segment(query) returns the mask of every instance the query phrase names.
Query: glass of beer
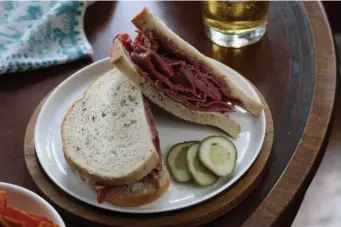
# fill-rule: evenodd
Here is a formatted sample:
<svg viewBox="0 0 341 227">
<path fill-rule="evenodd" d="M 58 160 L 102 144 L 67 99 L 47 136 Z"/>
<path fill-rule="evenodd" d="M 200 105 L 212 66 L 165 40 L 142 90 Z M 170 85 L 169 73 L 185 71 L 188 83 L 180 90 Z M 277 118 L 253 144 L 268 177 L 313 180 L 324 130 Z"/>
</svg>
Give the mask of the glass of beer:
<svg viewBox="0 0 341 227">
<path fill-rule="evenodd" d="M 209 0 L 202 2 L 202 13 L 206 35 L 215 43 L 221 46 L 228 47 L 238 48 L 246 46 L 256 42 L 262 38 L 266 31 L 267 20 L 269 4 L 269 1 L 248 1 L 244 0 L 240 1 L 236 1 L 232 0 L 228 1 L 221 1 Z"/>
</svg>

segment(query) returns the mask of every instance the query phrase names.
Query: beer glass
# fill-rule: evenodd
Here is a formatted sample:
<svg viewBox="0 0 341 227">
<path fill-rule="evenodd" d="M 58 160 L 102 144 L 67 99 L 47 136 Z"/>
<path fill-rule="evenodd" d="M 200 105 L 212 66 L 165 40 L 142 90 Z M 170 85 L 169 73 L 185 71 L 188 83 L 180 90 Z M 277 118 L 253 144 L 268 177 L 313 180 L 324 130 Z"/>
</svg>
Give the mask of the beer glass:
<svg viewBox="0 0 341 227">
<path fill-rule="evenodd" d="M 221 46 L 237 48 L 249 45 L 258 41 L 262 38 L 266 31 L 267 19 L 269 5 L 269 1 L 233 1 L 235 0 L 227 1 L 219 1 L 210 0 L 202 2 L 202 13 L 205 30 L 206 35 L 215 43 Z"/>
</svg>

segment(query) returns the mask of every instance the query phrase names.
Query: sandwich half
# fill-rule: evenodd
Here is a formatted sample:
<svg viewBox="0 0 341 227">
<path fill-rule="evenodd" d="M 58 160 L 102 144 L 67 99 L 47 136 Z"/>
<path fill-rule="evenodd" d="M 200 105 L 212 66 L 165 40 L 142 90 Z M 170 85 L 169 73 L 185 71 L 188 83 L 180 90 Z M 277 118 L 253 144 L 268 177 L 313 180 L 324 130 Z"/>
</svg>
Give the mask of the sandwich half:
<svg viewBox="0 0 341 227">
<path fill-rule="evenodd" d="M 262 112 L 264 108 L 262 103 L 258 102 L 249 94 L 240 87 L 232 78 L 219 68 L 215 67 L 209 59 L 188 43 L 172 31 L 157 17 L 146 8 L 133 18 L 132 22 L 138 30 L 137 35 L 133 41 L 127 34 L 121 34 L 116 36 L 112 47 L 110 53 L 111 62 L 137 86 L 141 89 L 143 94 L 155 104 L 178 117 L 191 122 L 218 127 L 229 134 L 233 137 L 237 137 L 240 131 L 240 125 L 229 117 L 227 113 L 236 111 L 236 106 L 243 108 L 255 117 L 258 117 Z"/>
<path fill-rule="evenodd" d="M 167 170 L 163 167 L 158 134 L 148 103 L 136 86 L 115 68 L 92 83 L 85 92 L 83 98 L 74 103 L 66 115 L 62 124 L 62 138 L 64 155 L 69 166 L 97 192 L 97 199 L 99 203 L 106 201 L 122 206 L 137 206 L 154 201 L 167 190 L 169 183 L 169 176 Z"/>
</svg>

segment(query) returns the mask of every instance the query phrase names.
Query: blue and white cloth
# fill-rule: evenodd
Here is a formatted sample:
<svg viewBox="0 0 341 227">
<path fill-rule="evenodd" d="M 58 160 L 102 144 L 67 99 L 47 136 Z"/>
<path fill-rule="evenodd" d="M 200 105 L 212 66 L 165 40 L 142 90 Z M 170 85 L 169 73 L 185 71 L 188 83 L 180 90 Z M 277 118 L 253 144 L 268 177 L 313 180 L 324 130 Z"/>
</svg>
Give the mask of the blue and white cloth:
<svg viewBox="0 0 341 227">
<path fill-rule="evenodd" d="M 92 2 L 70 1 L 0 1 L 0 74 L 24 71 L 65 63 L 87 56 L 92 55 L 92 49 L 84 34 L 83 25 L 83 19 L 86 9 Z"/>
</svg>

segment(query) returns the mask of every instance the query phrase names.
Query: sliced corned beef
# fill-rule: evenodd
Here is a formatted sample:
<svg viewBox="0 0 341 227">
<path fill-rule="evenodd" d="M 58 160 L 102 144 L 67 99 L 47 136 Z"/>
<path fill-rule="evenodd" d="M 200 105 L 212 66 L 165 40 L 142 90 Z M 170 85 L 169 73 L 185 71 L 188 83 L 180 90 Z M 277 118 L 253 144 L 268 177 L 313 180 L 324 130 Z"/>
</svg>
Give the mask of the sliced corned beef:
<svg viewBox="0 0 341 227">
<path fill-rule="evenodd" d="M 178 50 L 174 44 L 164 39 L 151 31 L 147 30 L 142 33 L 140 31 L 134 41 L 126 34 L 116 36 L 121 40 L 125 49 L 129 54 L 132 61 L 143 71 L 142 75 L 159 91 L 163 93 L 173 100 L 181 103 L 192 110 L 201 111 L 219 112 L 223 113 L 235 111 L 235 105 L 240 105 L 241 101 L 231 95 L 230 89 L 224 81 L 220 78 L 213 76 L 211 70 L 203 66 L 195 59 L 189 57 Z"/>
</svg>

